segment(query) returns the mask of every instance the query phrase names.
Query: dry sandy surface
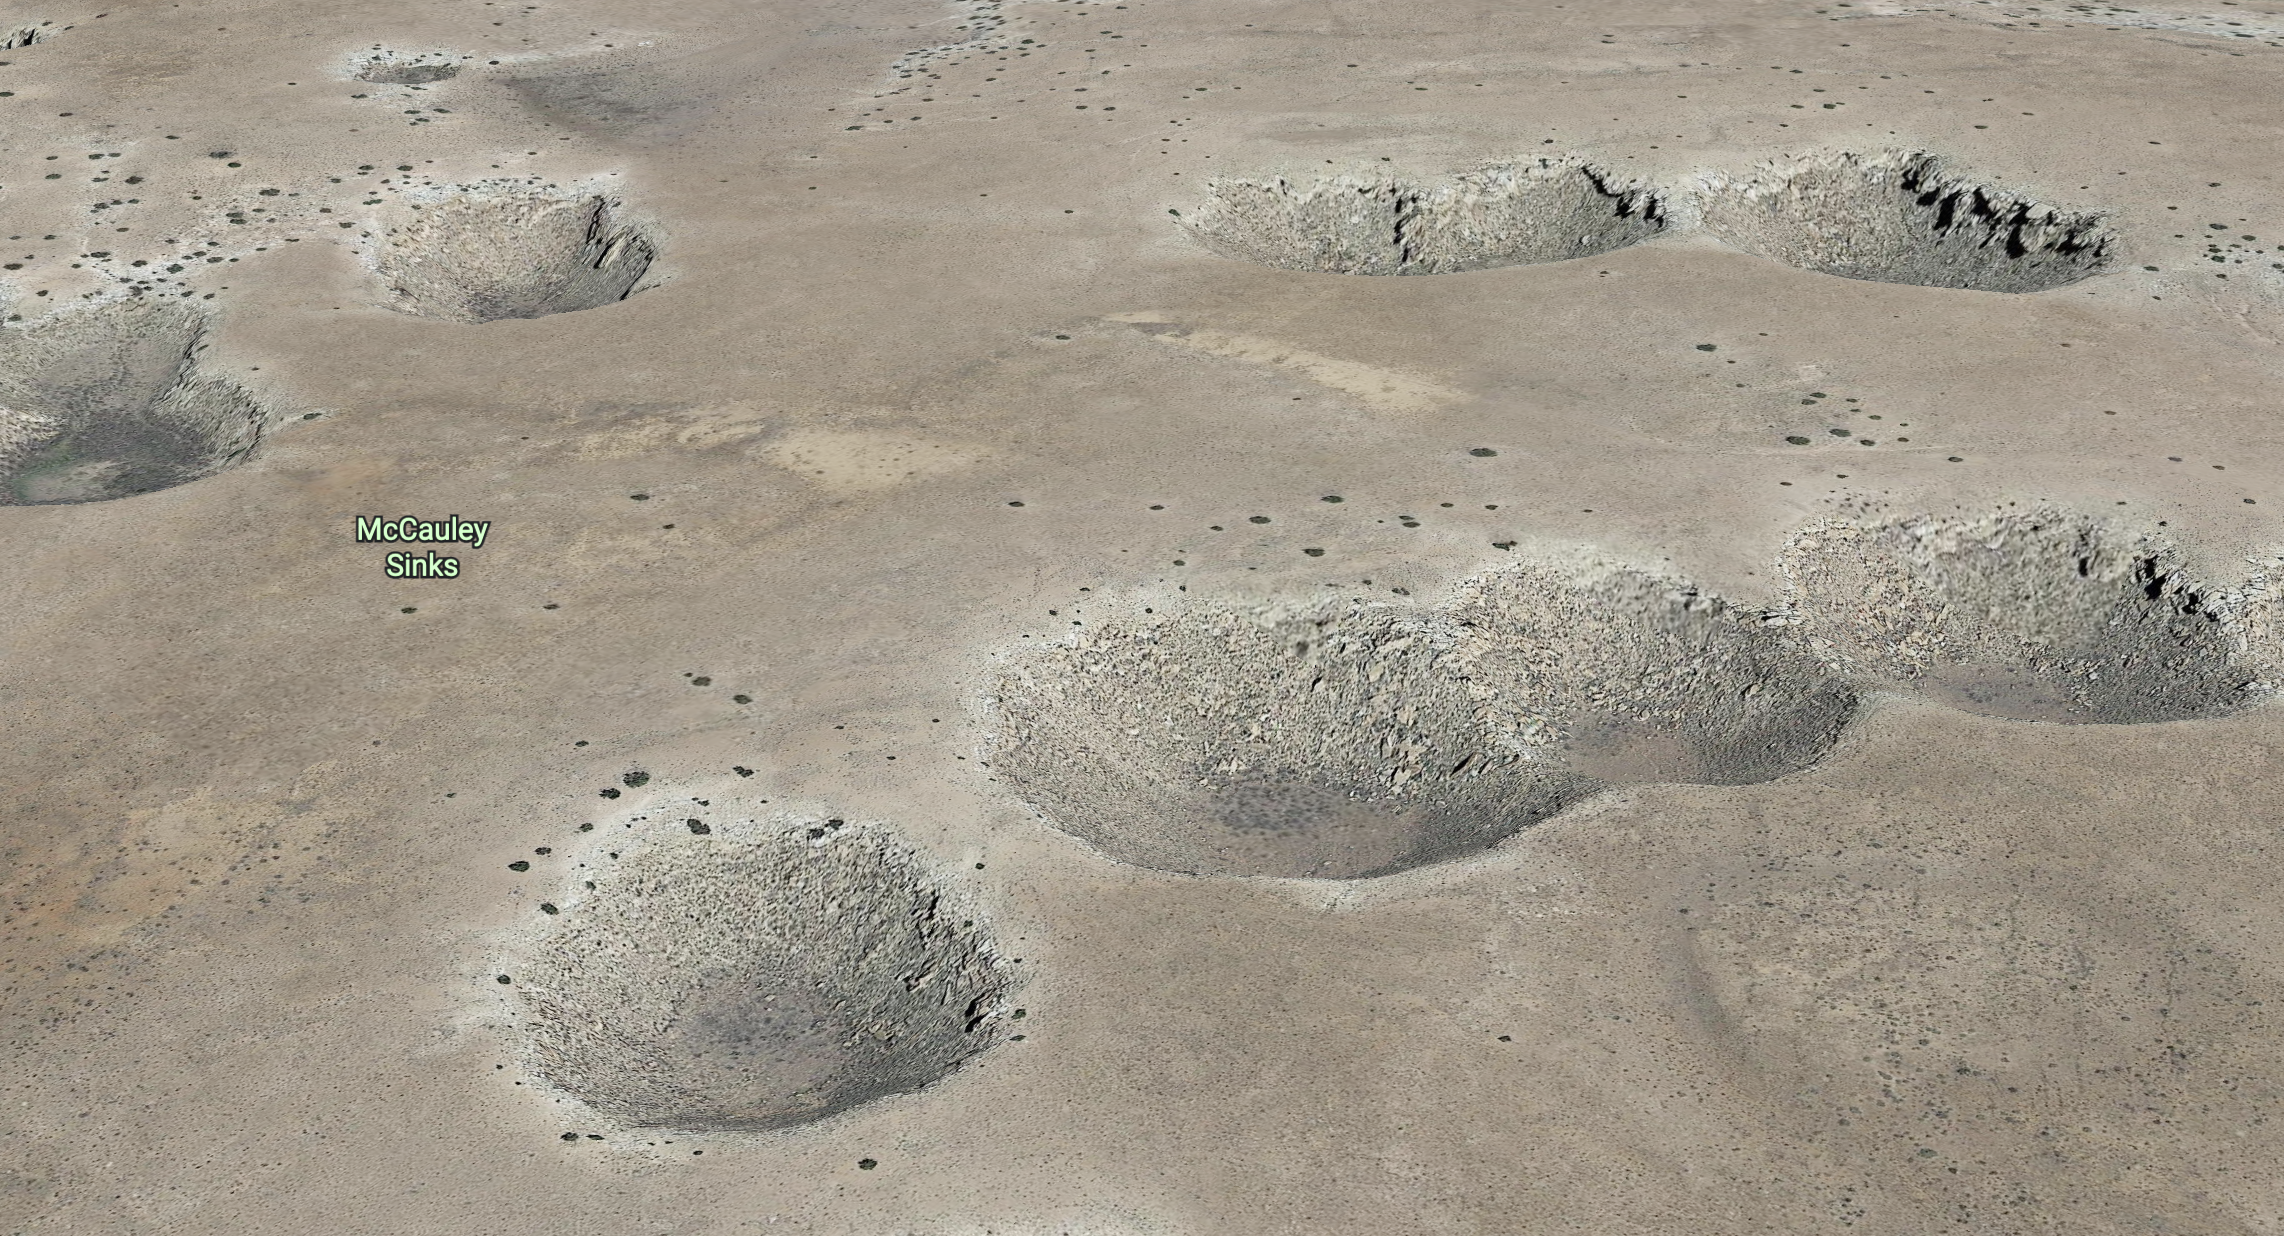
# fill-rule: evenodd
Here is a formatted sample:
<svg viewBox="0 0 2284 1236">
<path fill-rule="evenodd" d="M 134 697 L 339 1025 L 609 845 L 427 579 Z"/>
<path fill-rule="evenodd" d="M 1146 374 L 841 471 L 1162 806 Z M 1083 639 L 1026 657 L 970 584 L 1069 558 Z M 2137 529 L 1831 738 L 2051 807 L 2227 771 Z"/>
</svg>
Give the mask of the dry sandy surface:
<svg viewBox="0 0 2284 1236">
<path fill-rule="evenodd" d="M 1409 1233 L 2284 1233 L 2284 910 L 2279 909 L 2278 557 L 2284 3 L 2135 11 L 2104 5 L 1149 0 L 256 3 L 20 4 L 1 35 L 0 612 L 0 1232 L 1297 1236 Z M 483 522 L 482 545 L 359 543 L 359 517 Z M 387 553 L 454 556 L 457 578 L 389 578 Z"/>
</svg>

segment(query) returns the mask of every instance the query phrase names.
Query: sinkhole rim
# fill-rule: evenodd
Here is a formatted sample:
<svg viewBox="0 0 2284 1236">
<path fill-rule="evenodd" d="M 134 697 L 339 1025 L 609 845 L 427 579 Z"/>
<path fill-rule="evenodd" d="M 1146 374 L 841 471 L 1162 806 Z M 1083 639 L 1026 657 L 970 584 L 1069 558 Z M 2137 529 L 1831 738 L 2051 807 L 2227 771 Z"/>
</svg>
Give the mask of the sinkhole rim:
<svg viewBox="0 0 2284 1236">
<path fill-rule="evenodd" d="M 1800 270 L 1868 282 L 2023 295 L 2059 290 L 2113 271 L 2122 261 L 2125 242 L 2109 210 L 2054 203 L 1975 171 L 1938 152 L 1914 147 L 1835 147 L 1773 157 L 1740 172 L 1700 172 L 1695 180 L 1697 227 L 1730 247 Z M 1821 177 L 1856 181 L 1854 186 L 1833 190 L 1835 197 L 1862 195 L 1869 203 L 1852 226 L 1843 210 L 1794 200 Z M 1911 216 L 1912 207 L 1934 208 L 1931 242 Z M 1856 240 L 1869 244 L 1859 257 Z M 1990 260 L 1993 242 L 2000 260 Z"/>
<path fill-rule="evenodd" d="M 1624 179 L 1614 168 L 1570 155 L 1495 160 L 1448 172 L 1417 174 L 1355 161 L 1323 168 L 1224 174 L 1209 179 L 1188 212 L 1169 208 L 1180 232 L 1216 257 L 1292 272 L 1352 275 L 1440 275 L 1550 264 L 1598 256 L 1658 238 L 1673 230 L 1670 196 L 1646 181 Z M 1235 199 L 1249 193 L 1305 214 L 1321 204 L 1337 207 L 1350 194 L 1388 203 L 1386 220 L 1334 214 L 1314 223 L 1254 219 L 1256 209 Z M 1541 220 L 1526 208 L 1517 212 L 1547 234 L 1534 236 L 1524 227 L 1478 235 L 1470 242 L 1468 207 L 1558 205 L 1566 191 L 1577 196 L 1565 224 L 1560 209 L 1548 209 Z M 1578 234 L 1590 222 L 1610 230 L 1610 235 Z M 1407 223 L 1425 218 L 1432 226 L 1414 231 Z M 1407 203 L 1421 212 L 1406 215 Z"/>
<path fill-rule="evenodd" d="M 1713 709 L 1734 727 L 1682 752 L 1688 767 L 1713 773 L 1612 776 L 1503 722 L 1496 697 L 1497 656 L 1485 654 L 1483 629 L 1462 619 L 1495 603 L 1485 595 L 1526 577 L 1510 566 L 1461 580 L 1442 604 L 1184 600 L 1163 614 L 1124 612 L 1046 645 L 1003 649 L 978 711 L 985 737 L 981 755 L 1005 790 L 1053 829 L 1119 864 L 1196 877 L 1361 880 L 1472 858 L 1606 790 L 1640 784 L 1754 785 L 1815 767 L 1839 744 L 1862 711 L 1857 691 L 1804 652 L 1745 626 L 1744 609 L 1714 598 L 1735 620 L 1724 664 L 1789 674 L 1801 689 L 1770 691 L 1762 706 Z M 1230 838 L 1250 825 L 1236 817 L 1258 772 L 1291 798 L 1286 830 L 1300 838 L 1284 848 L 1246 847 Z M 1721 748 L 1774 733 L 1773 755 Z M 1647 740 L 1654 727 L 1640 717 L 1623 720 L 1620 737 Z M 1577 697 L 1559 704 L 1575 724 L 1590 712 Z M 1617 571 L 1575 579 L 1582 596 Z M 1284 653 L 1311 631 L 1332 635 Z M 1636 570 L 1631 575 L 1670 584 L 1670 575 Z"/>
<path fill-rule="evenodd" d="M 568 183 L 543 183 L 501 178 L 416 187 L 384 210 L 375 241 L 363 250 L 363 261 L 385 307 L 412 316 L 464 325 L 535 319 L 610 307 L 665 284 L 665 232 L 653 218 L 628 206 L 622 187 L 595 179 Z M 583 217 L 558 219 L 552 234 L 539 225 L 567 212 Z"/>
<path fill-rule="evenodd" d="M 189 485 L 246 464 L 294 412 L 199 363 L 218 318 L 203 308 L 145 296 L 114 296 L 54 310 L 25 322 L 0 324 L 0 506 L 84 505 L 122 501 Z"/>
<path fill-rule="evenodd" d="M 653 793 L 645 810 L 602 825 L 572 858 L 601 886 L 584 892 L 573 881 L 502 967 L 529 1069 L 549 1087 L 623 1127 L 710 1133 L 758 1133 L 809 1126 L 938 1086 L 1000 1043 L 1019 976 L 1000 954 L 978 889 L 880 823 L 787 809 L 759 816 L 719 809 L 664 805 L 666 795 Z M 711 818 L 703 831 L 686 826 L 691 812 Z M 735 1064 L 758 1051 L 769 1058 L 760 1067 Z"/>
<path fill-rule="evenodd" d="M 1870 685 L 1966 713 L 2022 724 L 2139 725 L 2224 718 L 2261 707 L 2276 692 L 2276 592 L 2264 572 L 2226 578 L 2158 529 L 2056 504 L 1975 512 L 1886 511 L 1836 515 L 1812 521 L 1789 535 L 1779 558 L 1791 610 L 1829 646 L 1834 663 Z"/>
</svg>

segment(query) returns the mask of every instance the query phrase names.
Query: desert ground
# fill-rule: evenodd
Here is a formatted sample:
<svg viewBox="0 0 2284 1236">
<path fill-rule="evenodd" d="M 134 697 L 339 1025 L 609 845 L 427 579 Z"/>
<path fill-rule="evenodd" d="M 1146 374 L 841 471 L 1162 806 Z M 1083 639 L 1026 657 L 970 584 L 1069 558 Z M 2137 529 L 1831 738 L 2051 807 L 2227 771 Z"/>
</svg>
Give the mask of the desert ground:
<svg viewBox="0 0 2284 1236">
<path fill-rule="evenodd" d="M 2284 909 L 2279 903 L 2284 447 L 2274 423 L 2284 329 L 2284 2 L 2113 4 L 1172 0 L 25 2 L 0 23 L 0 870 L 0 1233 L 888 1236 L 1387 1236 L 1400 1233 L 2284 1233 Z"/>
</svg>

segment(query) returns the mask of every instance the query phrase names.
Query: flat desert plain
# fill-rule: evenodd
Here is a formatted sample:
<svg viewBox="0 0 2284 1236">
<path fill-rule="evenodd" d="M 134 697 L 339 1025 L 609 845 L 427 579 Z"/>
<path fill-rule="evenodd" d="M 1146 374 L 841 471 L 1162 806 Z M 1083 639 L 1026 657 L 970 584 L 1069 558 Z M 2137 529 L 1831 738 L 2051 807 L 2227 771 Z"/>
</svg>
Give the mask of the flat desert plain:
<svg viewBox="0 0 2284 1236">
<path fill-rule="evenodd" d="M 557 1236 L 1362 1236 L 1537 1233 L 2284 1234 L 2284 909 L 2278 904 L 2283 657 L 2284 3 L 2210 0 L 2177 12 L 2099 4 L 1404 0 L 115 1 L 25 2 L 0 27 L 0 1233 Z"/>
</svg>

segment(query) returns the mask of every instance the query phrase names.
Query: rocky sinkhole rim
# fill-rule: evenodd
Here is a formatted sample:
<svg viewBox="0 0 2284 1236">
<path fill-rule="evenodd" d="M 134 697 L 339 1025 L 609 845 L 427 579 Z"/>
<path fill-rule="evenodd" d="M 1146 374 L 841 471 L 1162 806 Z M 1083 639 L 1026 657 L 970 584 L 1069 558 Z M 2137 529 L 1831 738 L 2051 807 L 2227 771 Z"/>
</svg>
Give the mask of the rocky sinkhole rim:
<svg viewBox="0 0 2284 1236">
<path fill-rule="evenodd" d="M 393 207 L 364 257 L 388 308 L 414 316 L 473 325 L 605 308 L 660 285 L 664 239 L 657 224 L 628 210 L 619 186 L 590 182 L 548 186 L 502 178 L 421 188 Z"/>
<path fill-rule="evenodd" d="M 571 880 L 504 968 L 531 1069 L 547 1084 L 622 1127 L 724 1133 L 766 1132 L 823 1122 L 889 1098 L 924 1091 L 952 1077 L 1001 1040 L 1017 976 L 999 955 L 975 891 L 880 824 L 800 811 L 744 816 L 718 795 L 705 806 L 663 806 L 661 793 L 641 812 L 602 825 L 565 868 Z"/>
<path fill-rule="evenodd" d="M 2224 717 L 2258 707 L 2273 694 L 2275 671 L 2271 585 L 2262 577 L 2231 581 L 2210 578 L 2169 536 L 2108 517 L 2045 505 L 1977 514 L 1875 513 L 1836 516 L 1809 523 L 1790 536 L 1780 560 L 1798 614 L 1841 662 L 1865 679 L 1963 711 L 2020 722 L 2133 725 Z"/>
<path fill-rule="evenodd" d="M 1797 268 L 1867 281 L 2020 294 L 2064 288 L 2114 269 L 2122 241 L 2103 212 L 2046 203 L 1958 168 L 1947 158 L 1926 149 L 1827 150 L 1772 160 L 1740 176 L 1710 175 L 1700 179 L 1699 206 L 1702 228 L 1735 247 Z M 1860 198 L 1864 208 L 1853 212 L 1817 198 L 1819 178 L 1842 182 L 1823 195 L 1836 199 Z"/>
<path fill-rule="evenodd" d="M 47 41 L 60 31 L 53 28 L 52 20 L 33 23 L 24 23 L 12 26 L 0 26 L 0 51 L 17 50 Z"/>
<path fill-rule="evenodd" d="M 1765 783 L 1810 770 L 1828 759 L 1863 713 L 1855 687 L 1791 633 L 1771 610 L 1732 601 L 1670 571 L 1628 563 L 1593 551 L 1549 552 L 1461 580 L 1447 608 L 1459 630 L 1464 667 L 1488 723 L 1508 741 L 1609 786 L 1666 785 L 1740 786 Z"/>
<path fill-rule="evenodd" d="M 454 62 L 415 58 L 401 59 L 376 57 L 363 63 L 351 73 L 355 80 L 374 84 L 391 85 L 425 85 L 456 78 L 465 67 Z"/>
<path fill-rule="evenodd" d="M 251 457 L 285 416 L 228 378 L 202 371 L 197 360 L 214 319 L 200 309 L 144 297 L 121 297 L 60 309 L 28 322 L 0 324 L 0 505 L 74 505 L 116 501 L 179 487 L 240 465 Z"/>
<path fill-rule="evenodd" d="M 1583 159 L 1545 157 L 1492 163 L 1442 175 L 1420 176 L 1369 166 L 1215 177 L 1206 183 L 1204 202 L 1169 210 L 1182 230 L 1205 249 L 1219 256 L 1284 270 L 1361 275 L 1431 275 L 1550 263 L 1603 254 L 1660 236 L 1669 226 L 1665 198 L 1649 185 L 1621 180 L 1617 172 Z"/>
</svg>

